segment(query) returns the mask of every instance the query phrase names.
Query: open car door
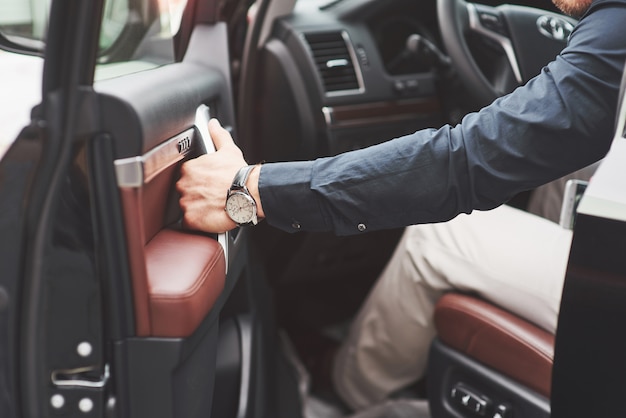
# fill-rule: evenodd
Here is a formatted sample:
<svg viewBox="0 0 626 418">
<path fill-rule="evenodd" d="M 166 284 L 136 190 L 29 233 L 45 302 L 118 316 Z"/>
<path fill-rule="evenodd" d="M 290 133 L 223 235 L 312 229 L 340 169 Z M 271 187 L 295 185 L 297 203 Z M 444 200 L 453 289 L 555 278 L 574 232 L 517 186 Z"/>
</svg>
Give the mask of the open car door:
<svg viewBox="0 0 626 418">
<path fill-rule="evenodd" d="M 102 357 L 102 305 L 94 255 L 95 232 L 86 180 L 85 164 L 86 136 L 83 107 L 92 97 L 88 89 L 92 81 L 98 33 L 87 30 L 93 23 L 98 12 L 94 2 L 67 1 L 55 3 L 50 11 L 50 30 L 48 34 L 43 78 L 42 103 L 33 110 L 31 123 L 22 131 L 0 162 L 0 199 L 2 210 L 0 225 L 0 376 L 0 413 L 2 417 L 49 416 L 51 400 L 63 399 L 51 377 L 64 370 L 102 375 L 104 368 Z M 37 54 L 41 51 L 46 19 L 15 2 L 4 6 L 2 23 L 16 21 L 16 34 L 3 24 L 1 41 L 4 48 Z M 90 349 L 89 356 L 80 356 L 76 346 L 84 341 Z M 98 389 L 90 388 L 92 394 L 84 397 L 93 409 Z M 97 386 L 101 379 L 85 379 Z M 3 109 L 10 98 L 3 96 Z M 47 15 L 45 6 L 41 11 Z"/>
<path fill-rule="evenodd" d="M 251 356 L 257 336 L 249 289 L 235 284 L 251 272 L 246 269 L 245 234 L 212 236 L 185 230 L 180 224 L 181 214 L 174 186 L 182 161 L 213 150 L 207 127 L 209 117 L 218 117 L 224 126 L 234 127 L 227 24 L 220 21 L 222 1 L 107 0 L 103 1 L 52 0 L 46 40 L 42 104 L 33 111 L 32 120 L 6 154 L 0 165 L 0 203 L 3 209 L 0 230 L 0 414 L 3 418 L 68 416 L 167 417 L 248 416 L 266 398 L 261 385 L 254 385 L 253 374 L 258 382 L 260 360 Z M 11 39 L 3 38 L 4 46 L 14 44 Z M 22 52 L 30 47 L 16 46 Z"/>
</svg>

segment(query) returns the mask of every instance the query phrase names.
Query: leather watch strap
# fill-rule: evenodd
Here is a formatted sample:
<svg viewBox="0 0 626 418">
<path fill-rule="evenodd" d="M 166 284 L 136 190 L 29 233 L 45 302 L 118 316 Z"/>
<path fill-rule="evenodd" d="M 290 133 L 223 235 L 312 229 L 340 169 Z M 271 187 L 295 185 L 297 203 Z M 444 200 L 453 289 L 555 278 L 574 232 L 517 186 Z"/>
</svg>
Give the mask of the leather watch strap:
<svg viewBox="0 0 626 418">
<path fill-rule="evenodd" d="M 256 166 L 252 165 L 247 166 L 243 167 L 238 171 L 233 180 L 231 188 L 234 189 L 242 189 L 246 188 L 246 182 L 252 169 Z"/>
</svg>

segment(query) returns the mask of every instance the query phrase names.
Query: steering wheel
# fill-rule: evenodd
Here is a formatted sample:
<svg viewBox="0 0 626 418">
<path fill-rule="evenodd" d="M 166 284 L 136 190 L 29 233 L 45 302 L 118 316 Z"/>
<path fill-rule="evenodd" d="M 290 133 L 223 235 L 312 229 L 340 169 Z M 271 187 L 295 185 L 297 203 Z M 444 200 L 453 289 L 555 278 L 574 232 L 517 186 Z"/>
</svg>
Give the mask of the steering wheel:
<svg viewBox="0 0 626 418">
<path fill-rule="evenodd" d="M 539 9 L 524 6 L 506 5 L 491 7 L 462 0 L 437 0 L 437 11 L 440 28 L 444 45 L 459 76 L 477 103 L 482 106 L 489 104 L 496 98 L 511 91 L 539 73 L 542 67 L 552 61 L 565 46 L 568 38 L 574 27 L 576 20 L 563 15 Z M 496 59 L 488 59 L 482 58 L 480 67 L 475 56 L 478 51 L 469 47 L 468 38 L 473 38 L 480 47 L 491 51 L 491 58 L 495 53 Z"/>
</svg>

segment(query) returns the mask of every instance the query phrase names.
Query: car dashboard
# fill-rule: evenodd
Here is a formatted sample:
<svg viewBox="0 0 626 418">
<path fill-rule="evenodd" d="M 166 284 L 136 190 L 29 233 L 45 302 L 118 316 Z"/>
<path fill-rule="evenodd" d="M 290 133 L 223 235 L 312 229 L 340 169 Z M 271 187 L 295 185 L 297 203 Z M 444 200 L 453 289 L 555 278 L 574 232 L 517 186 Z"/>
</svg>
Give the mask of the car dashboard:
<svg viewBox="0 0 626 418">
<path fill-rule="evenodd" d="M 466 113 L 476 108 L 448 59 L 440 37 L 436 0 L 297 0 L 292 10 L 274 20 L 267 38 L 260 41 L 256 61 L 251 71 L 254 82 L 240 86 L 239 98 L 248 106 L 248 112 L 239 112 L 239 142 L 249 163 L 315 159 L 373 145 L 423 129 L 458 123 Z M 257 234 L 271 281 L 282 283 L 305 280 L 335 282 L 350 277 L 360 278 L 361 283 L 373 282 L 390 256 L 402 230 L 382 231 L 351 237 L 337 237 L 332 234 L 288 234 L 261 226 Z M 418 36 L 423 48 L 411 49 L 411 43 Z M 286 267 L 284 259 L 291 260 Z"/>
<path fill-rule="evenodd" d="M 265 44 L 258 72 L 258 88 L 255 118 L 256 124 L 253 156 L 268 161 L 307 159 L 334 154 L 370 145 L 426 127 L 440 125 L 442 121 L 441 102 L 436 88 L 438 74 L 426 60 L 405 52 L 406 39 L 413 34 L 419 34 L 437 44 L 435 2 L 423 3 L 400 1 L 372 2 L 329 2 L 307 0 L 297 2 L 294 12 L 276 21 L 272 35 Z"/>
<path fill-rule="evenodd" d="M 373 1 L 353 0 L 299 0 L 292 12 L 275 20 L 272 32 L 263 46 L 256 72 L 254 111 L 245 123 L 252 124 L 253 137 L 243 149 L 256 160 L 272 161 L 308 159 L 335 154 L 367 146 L 429 127 L 437 128 L 444 123 L 457 123 L 473 106 L 447 59 L 440 37 L 435 0 L 422 1 L 398 0 Z"/>
</svg>

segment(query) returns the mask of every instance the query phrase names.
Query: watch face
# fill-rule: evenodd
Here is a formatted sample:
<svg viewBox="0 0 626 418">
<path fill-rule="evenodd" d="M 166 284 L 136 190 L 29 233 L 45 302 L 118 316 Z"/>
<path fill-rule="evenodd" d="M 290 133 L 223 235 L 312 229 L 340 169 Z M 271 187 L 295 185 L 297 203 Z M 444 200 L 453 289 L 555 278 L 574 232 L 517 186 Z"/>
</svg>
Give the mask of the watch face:
<svg viewBox="0 0 626 418">
<path fill-rule="evenodd" d="M 251 222 L 256 213 L 256 206 L 254 201 L 251 197 L 244 193 L 235 191 L 229 196 L 226 203 L 226 211 L 227 213 L 233 221 L 239 224 L 245 224 Z"/>
</svg>

